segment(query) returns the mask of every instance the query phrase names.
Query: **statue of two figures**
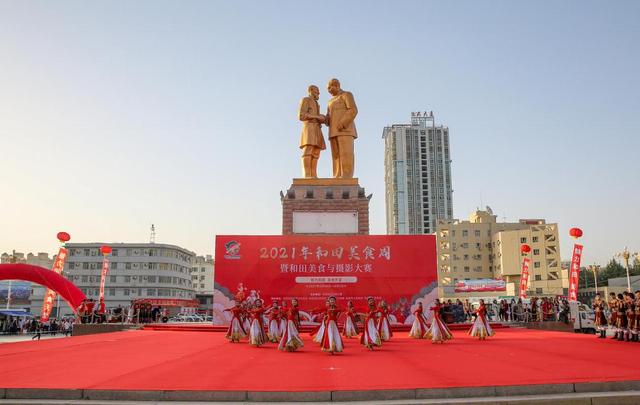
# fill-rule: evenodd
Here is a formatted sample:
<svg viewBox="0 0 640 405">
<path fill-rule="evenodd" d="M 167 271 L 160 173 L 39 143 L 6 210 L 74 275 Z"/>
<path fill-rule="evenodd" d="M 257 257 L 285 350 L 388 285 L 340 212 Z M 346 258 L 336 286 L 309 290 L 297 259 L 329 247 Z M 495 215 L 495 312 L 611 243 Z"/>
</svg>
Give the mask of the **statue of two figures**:
<svg viewBox="0 0 640 405">
<path fill-rule="evenodd" d="M 309 96 L 303 98 L 300 103 L 299 110 L 299 118 L 303 123 L 300 145 L 302 152 L 302 165 L 304 178 L 317 178 L 317 165 L 320 154 L 326 147 L 322 130 L 323 124 L 329 128 L 329 141 L 331 149 L 333 168 L 333 178 L 352 179 L 354 172 L 354 141 L 357 136 L 354 120 L 357 114 L 357 108 L 352 94 L 341 89 L 338 79 L 331 79 L 326 88 L 333 98 L 329 99 L 326 116 L 321 114 L 318 102 L 320 92 L 318 87 L 312 84 L 308 88 Z"/>
</svg>

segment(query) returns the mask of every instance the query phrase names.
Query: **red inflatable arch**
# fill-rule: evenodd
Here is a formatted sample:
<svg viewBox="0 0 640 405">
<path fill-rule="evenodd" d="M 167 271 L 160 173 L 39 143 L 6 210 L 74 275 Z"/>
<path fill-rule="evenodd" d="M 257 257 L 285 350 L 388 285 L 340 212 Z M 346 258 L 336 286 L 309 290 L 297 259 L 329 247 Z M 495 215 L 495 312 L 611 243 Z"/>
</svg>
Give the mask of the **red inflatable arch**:
<svg viewBox="0 0 640 405">
<path fill-rule="evenodd" d="M 17 280 L 28 281 L 36 283 L 51 289 L 60 295 L 69 305 L 75 312 L 77 308 L 86 297 L 83 292 L 72 283 L 65 278 L 51 270 L 38 266 L 23 264 L 0 264 L 0 281 L 5 280 Z"/>
</svg>

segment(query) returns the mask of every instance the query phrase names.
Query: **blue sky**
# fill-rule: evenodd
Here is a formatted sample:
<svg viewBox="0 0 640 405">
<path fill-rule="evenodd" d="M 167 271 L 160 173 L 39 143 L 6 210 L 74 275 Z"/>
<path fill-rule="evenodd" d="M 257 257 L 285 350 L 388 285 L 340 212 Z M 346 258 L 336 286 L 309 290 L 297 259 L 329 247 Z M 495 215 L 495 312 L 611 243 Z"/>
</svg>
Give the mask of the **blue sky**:
<svg viewBox="0 0 640 405">
<path fill-rule="evenodd" d="M 0 3 L 0 178 L 5 188 L 0 204 L 0 251 L 56 251 L 55 232 L 66 229 L 75 241 L 135 242 L 148 240 L 150 223 L 158 227 L 158 242 L 177 244 L 202 254 L 212 254 L 214 234 L 277 234 L 281 232 L 280 193 L 300 174 L 296 109 L 310 82 L 321 86 L 321 107 L 326 109 L 326 81 L 335 76 L 354 94 L 360 112 L 357 118 L 356 175 L 373 198 L 371 202 L 371 233 L 385 233 L 382 127 L 408 121 L 411 111 L 433 110 L 438 123 L 450 126 L 455 217 L 464 218 L 481 204 L 491 206 L 501 219 L 542 218 L 558 223 L 564 236 L 573 225 L 584 228 L 585 262 L 604 262 L 625 246 L 639 250 L 640 153 L 640 2 L 339 2 L 308 3 L 292 2 L 34 2 L 6 1 Z M 328 150 L 320 159 L 319 175 L 330 176 Z M 562 236 L 562 257 L 570 256 L 570 238 Z"/>
</svg>

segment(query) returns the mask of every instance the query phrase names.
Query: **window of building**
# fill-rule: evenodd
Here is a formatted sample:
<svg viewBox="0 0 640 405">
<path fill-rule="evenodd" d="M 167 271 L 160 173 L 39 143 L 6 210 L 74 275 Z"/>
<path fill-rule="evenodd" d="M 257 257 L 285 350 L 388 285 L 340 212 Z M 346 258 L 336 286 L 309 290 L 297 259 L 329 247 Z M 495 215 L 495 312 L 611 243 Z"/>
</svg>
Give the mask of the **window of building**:
<svg viewBox="0 0 640 405">
<path fill-rule="evenodd" d="M 124 276 L 124 279 L 125 283 L 130 283 L 131 281 L 131 276 Z"/>
<path fill-rule="evenodd" d="M 112 256 L 118 256 L 118 249 L 112 249 Z"/>
<path fill-rule="evenodd" d="M 88 270 L 89 268 L 89 263 L 85 262 L 82 264 L 82 268 L 85 270 Z"/>
<path fill-rule="evenodd" d="M 540 275 L 535 275 L 535 281 L 540 281 L 542 280 L 542 276 Z"/>
<path fill-rule="evenodd" d="M 468 259 L 469 261 L 469 256 L 470 255 L 467 254 L 463 255 L 463 260 L 467 261 Z"/>
<path fill-rule="evenodd" d="M 148 282 L 151 283 L 155 283 L 156 281 L 156 276 L 148 276 Z"/>
<path fill-rule="evenodd" d="M 88 276 L 86 275 L 82 275 L 82 282 L 84 283 L 88 282 Z"/>
<path fill-rule="evenodd" d="M 481 231 L 479 230 L 475 230 L 474 233 L 475 237 L 480 237 L 481 235 Z"/>
<path fill-rule="evenodd" d="M 468 237 L 468 230 L 462 230 L 462 236 L 464 237 Z"/>
<path fill-rule="evenodd" d="M 527 238 L 526 237 L 522 237 L 520 240 L 520 244 L 521 243 L 523 244 L 527 242 Z"/>
<path fill-rule="evenodd" d="M 114 262 L 110 263 L 110 269 L 113 270 L 117 270 L 118 268 L 118 264 L 117 262 Z"/>
<path fill-rule="evenodd" d="M 539 255 L 540 253 L 539 249 L 533 249 L 533 255 Z"/>
<path fill-rule="evenodd" d="M 127 270 L 131 270 L 131 264 L 132 263 L 128 262 L 126 263 L 125 264 L 125 269 Z"/>
<path fill-rule="evenodd" d="M 115 296 L 115 288 L 109 288 L 108 291 L 108 295 L 111 296 Z"/>
<path fill-rule="evenodd" d="M 532 236 L 532 241 L 533 243 L 537 243 L 539 241 L 539 237 L 538 236 L 534 236 L 533 238 Z"/>
<path fill-rule="evenodd" d="M 123 293 L 125 296 L 129 296 L 130 294 L 130 290 L 127 288 L 126 287 L 123 291 Z"/>
<path fill-rule="evenodd" d="M 117 278 L 115 275 L 111 275 L 110 277 L 110 281 L 111 283 L 115 283 Z"/>
<path fill-rule="evenodd" d="M 469 266 L 465 266 L 464 268 L 464 272 L 470 272 L 470 268 Z"/>
<path fill-rule="evenodd" d="M 84 256 L 90 256 L 90 249 L 84 249 Z"/>
<path fill-rule="evenodd" d="M 148 289 L 146 290 L 147 296 L 155 296 L 156 294 L 156 289 Z"/>
<path fill-rule="evenodd" d="M 540 262 L 534 262 L 534 268 L 540 268 Z"/>
<path fill-rule="evenodd" d="M 543 289 L 541 288 L 536 288 L 536 294 L 541 294 L 543 293 Z"/>
</svg>

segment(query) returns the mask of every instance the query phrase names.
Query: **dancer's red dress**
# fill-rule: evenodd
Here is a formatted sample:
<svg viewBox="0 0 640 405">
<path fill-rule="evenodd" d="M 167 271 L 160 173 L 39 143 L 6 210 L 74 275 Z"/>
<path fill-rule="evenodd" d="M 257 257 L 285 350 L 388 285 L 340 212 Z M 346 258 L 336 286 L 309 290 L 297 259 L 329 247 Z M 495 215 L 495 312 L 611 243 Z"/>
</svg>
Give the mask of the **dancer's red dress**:
<svg viewBox="0 0 640 405">
<path fill-rule="evenodd" d="M 356 322 L 356 315 L 355 308 L 351 307 L 347 309 L 343 331 L 343 335 L 348 338 L 350 338 L 358 335 L 358 330 Z"/>
<path fill-rule="evenodd" d="M 290 351 L 294 351 L 299 348 L 304 346 L 303 342 L 299 335 L 298 331 L 299 319 L 299 310 L 293 306 L 287 313 L 287 319 L 285 327 L 278 348 L 279 350 Z"/>
<path fill-rule="evenodd" d="M 376 325 L 376 317 L 380 312 L 374 308 L 370 308 L 366 310 L 367 316 L 365 320 L 363 329 L 362 333 L 360 337 L 360 343 L 371 349 L 375 346 L 381 346 L 382 343 Z"/>
<path fill-rule="evenodd" d="M 264 331 L 263 319 L 264 309 L 261 307 L 255 308 L 250 311 L 251 321 L 249 335 L 250 336 L 249 343 L 256 346 L 259 346 L 267 342 L 267 337 Z"/>
<path fill-rule="evenodd" d="M 469 332 L 472 337 L 477 337 L 481 340 L 494 335 L 494 333 L 487 320 L 486 315 L 486 307 L 482 303 L 476 312 L 477 316 Z"/>
<path fill-rule="evenodd" d="M 423 307 L 419 306 L 414 312 L 415 319 L 414 320 L 410 331 L 409 336 L 413 338 L 420 339 L 425 338 L 425 334 L 427 333 L 428 327 L 426 318 L 423 313 Z"/>
<path fill-rule="evenodd" d="M 322 338 L 321 347 L 323 351 L 327 351 L 331 353 L 343 351 L 343 344 L 337 324 L 338 317 L 341 311 L 336 308 L 329 308 L 326 312 L 326 324 Z"/>
<path fill-rule="evenodd" d="M 241 318 L 242 312 L 243 314 L 243 309 L 237 306 L 224 310 L 232 313 L 232 317 L 226 334 L 226 338 L 233 342 L 239 342 L 242 338 L 246 337 L 247 332 L 244 328 Z"/>
</svg>

